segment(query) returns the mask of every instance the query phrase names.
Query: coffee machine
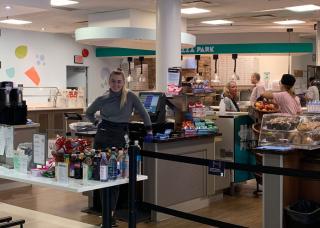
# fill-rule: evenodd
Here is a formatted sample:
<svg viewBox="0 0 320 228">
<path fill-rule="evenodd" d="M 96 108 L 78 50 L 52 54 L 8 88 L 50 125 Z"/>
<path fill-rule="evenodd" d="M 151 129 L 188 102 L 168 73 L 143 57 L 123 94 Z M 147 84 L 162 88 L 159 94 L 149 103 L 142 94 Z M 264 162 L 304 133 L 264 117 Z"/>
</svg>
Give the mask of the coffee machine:
<svg viewBox="0 0 320 228">
<path fill-rule="evenodd" d="M 23 100 L 23 85 L 19 83 L 18 87 L 13 87 L 13 82 L 9 81 L 4 81 L 0 82 L 0 124 L 13 125 L 21 125 L 26 124 L 27 120 L 27 108 L 26 101 Z"/>
</svg>

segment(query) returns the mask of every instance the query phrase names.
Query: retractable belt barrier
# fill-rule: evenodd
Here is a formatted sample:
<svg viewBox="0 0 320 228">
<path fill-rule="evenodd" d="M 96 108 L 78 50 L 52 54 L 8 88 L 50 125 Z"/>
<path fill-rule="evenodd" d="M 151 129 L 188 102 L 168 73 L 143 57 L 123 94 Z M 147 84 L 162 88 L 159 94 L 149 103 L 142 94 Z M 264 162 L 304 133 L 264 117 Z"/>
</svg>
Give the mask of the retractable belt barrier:
<svg viewBox="0 0 320 228">
<path fill-rule="evenodd" d="M 268 174 L 279 175 L 311 179 L 320 180 L 320 171 L 313 171 L 293 169 L 259 165 L 253 165 L 217 160 L 213 160 L 190 157 L 185 156 L 168 154 L 150 151 L 142 150 L 140 151 L 137 146 L 131 146 L 129 149 L 129 157 L 130 155 L 129 165 L 129 228 L 136 228 L 136 208 L 137 204 L 149 209 L 181 218 L 207 225 L 224 228 L 245 228 L 243 226 L 232 224 L 217 220 L 212 219 L 183 212 L 152 204 L 145 202 L 136 202 L 136 186 L 137 164 L 137 160 L 136 156 L 139 152 L 141 156 L 177 162 L 178 162 L 209 167 L 212 162 L 223 163 L 225 169 L 239 170 L 253 172 L 258 172 Z"/>
</svg>

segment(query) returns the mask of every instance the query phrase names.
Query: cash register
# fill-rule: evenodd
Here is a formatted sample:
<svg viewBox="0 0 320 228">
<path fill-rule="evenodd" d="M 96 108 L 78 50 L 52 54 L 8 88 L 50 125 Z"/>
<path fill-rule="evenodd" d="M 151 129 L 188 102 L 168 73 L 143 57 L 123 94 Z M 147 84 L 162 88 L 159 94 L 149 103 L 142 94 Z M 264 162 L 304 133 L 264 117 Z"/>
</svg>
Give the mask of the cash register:
<svg viewBox="0 0 320 228">
<path fill-rule="evenodd" d="M 174 123 L 170 123 L 166 122 L 166 105 L 167 99 L 165 93 L 159 92 L 148 91 L 148 92 L 139 92 L 139 98 L 141 102 L 147 111 L 150 117 L 152 124 L 153 133 L 163 133 L 167 129 L 174 129 Z M 142 122 L 131 122 L 129 125 L 130 140 L 137 140 L 142 141 L 144 136 L 146 133 L 144 125 Z"/>
</svg>

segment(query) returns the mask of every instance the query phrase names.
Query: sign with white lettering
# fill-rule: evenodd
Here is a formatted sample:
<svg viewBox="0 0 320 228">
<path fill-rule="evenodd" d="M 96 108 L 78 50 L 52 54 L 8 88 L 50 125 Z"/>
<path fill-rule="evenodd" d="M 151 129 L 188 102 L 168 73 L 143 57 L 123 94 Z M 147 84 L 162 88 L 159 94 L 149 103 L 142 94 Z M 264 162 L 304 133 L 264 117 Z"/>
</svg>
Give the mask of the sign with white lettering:
<svg viewBox="0 0 320 228">
<path fill-rule="evenodd" d="M 216 175 L 219 176 L 224 177 L 225 174 L 224 173 L 225 163 L 222 161 L 209 161 L 208 169 L 208 173 L 212 175 Z"/>
</svg>

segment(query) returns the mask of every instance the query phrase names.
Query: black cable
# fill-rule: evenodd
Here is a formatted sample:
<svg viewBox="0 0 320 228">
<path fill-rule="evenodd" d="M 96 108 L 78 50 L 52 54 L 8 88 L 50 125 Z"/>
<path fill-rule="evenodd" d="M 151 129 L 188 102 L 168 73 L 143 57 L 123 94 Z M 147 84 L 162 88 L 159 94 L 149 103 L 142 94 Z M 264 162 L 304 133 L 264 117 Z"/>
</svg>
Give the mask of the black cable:
<svg viewBox="0 0 320 228">
<path fill-rule="evenodd" d="M 142 156 L 172 161 L 185 163 L 203 166 L 208 166 L 212 161 L 224 163 L 225 169 L 229 169 L 246 171 L 253 172 L 259 172 L 269 174 L 288 176 L 311 179 L 320 180 L 320 171 L 315 171 L 303 170 L 288 168 L 283 168 L 270 166 L 254 165 L 238 163 L 224 161 L 204 159 L 184 156 L 180 155 L 166 154 L 152 151 L 148 151 L 142 150 L 141 153 Z"/>
<path fill-rule="evenodd" d="M 171 215 L 177 217 L 204 224 L 215 227 L 224 228 L 246 228 L 243 226 L 237 225 L 221 221 L 208 218 L 188 213 L 183 212 L 168 208 L 157 205 L 152 204 L 145 202 L 138 202 L 141 207 L 150 209 L 156 211 Z"/>
</svg>

